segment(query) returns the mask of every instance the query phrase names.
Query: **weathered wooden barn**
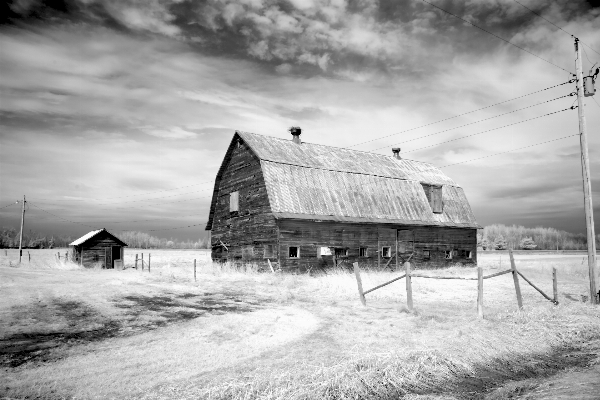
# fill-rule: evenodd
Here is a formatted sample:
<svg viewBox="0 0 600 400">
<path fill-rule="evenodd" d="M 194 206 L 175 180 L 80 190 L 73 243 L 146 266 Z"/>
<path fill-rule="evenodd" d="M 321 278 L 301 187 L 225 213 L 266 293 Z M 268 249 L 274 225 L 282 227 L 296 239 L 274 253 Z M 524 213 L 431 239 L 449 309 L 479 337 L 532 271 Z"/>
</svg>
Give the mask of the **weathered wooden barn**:
<svg viewBox="0 0 600 400">
<path fill-rule="evenodd" d="M 292 129 L 292 140 L 236 131 L 216 177 L 209 217 L 206 229 L 211 232 L 212 260 L 255 263 L 265 266 L 267 259 L 283 270 L 301 271 L 358 261 L 363 266 L 394 267 L 409 259 L 421 268 L 437 268 L 456 263 L 477 264 L 477 223 L 462 188 L 432 164 L 400 158 L 399 148 L 390 156 L 341 148 L 305 143 L 300 140 L 300 129 Z"/>
<path fill-rule="evenodd" d="M 110 233 L 105 229 L 100 229 L 88 233 L 68 245 L 72 247 L 72 255 L 73 261 L 87 267 L 90 267 L 99 263 L 105 268 L 109 269 L 123 267 L 124 253 L 124 248 L 128 245 Z"/>
</svg>

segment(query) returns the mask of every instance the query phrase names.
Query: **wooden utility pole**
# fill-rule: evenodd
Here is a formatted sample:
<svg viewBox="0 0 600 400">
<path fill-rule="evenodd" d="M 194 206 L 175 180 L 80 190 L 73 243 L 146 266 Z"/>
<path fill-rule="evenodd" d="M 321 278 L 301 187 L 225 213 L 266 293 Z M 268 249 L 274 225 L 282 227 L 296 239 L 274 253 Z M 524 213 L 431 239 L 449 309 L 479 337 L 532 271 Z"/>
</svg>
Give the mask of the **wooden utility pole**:
<svg viewBox="0 0 600 400">
<path fill-rule="evenodd" d="M 592 198 L 591 181 L 588 156 L 587 131 L 586 121 L 584 113 L 584 102 L 583 73 L 581 44 L 578 38 L 575 37 L 577 93 L 580 139 L 582 168 L 585 215 L 587 235 L 587 246 L 590 287 L 590 304 L 598 304 L 598 297 L 596 286 L 596 250 Z"/>
<path fill-rule="evenodd" d="M 21 228 L 20 233 L 19 252 L 19 263 L 21 263 L 22 253 L 22 246 L 23 234 L 24 224 L 25 206 L 26 202 L 25 195 L 23 197 L 22 211 Z"/>
</svg>

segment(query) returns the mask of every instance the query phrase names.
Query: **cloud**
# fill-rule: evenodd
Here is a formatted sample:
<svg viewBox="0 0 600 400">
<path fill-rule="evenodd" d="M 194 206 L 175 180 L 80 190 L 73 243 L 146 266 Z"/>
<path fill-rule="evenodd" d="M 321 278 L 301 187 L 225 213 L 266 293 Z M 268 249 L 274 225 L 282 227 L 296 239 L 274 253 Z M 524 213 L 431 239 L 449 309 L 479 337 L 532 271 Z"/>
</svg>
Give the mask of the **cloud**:
<svg viewBox="0 0 600 400">
<path fill-rule="evenodd" d="M 180 127 L 174 126 L 176 127 L 172 127 L 164 129 L 150 129 L 142 128 L 143 131 L 148 134 L 157 137 L 169 139 L 183 139 L 194 138 L 196 135 L 196 133 L 185 130 Z"/>
</svg>

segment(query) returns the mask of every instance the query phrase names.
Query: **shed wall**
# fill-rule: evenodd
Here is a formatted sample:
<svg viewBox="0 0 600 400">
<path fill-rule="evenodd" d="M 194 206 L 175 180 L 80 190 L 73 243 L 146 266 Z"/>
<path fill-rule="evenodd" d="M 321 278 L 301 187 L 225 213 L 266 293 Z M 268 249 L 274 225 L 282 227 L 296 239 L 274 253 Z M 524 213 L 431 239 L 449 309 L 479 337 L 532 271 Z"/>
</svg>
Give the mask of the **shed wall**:
<svg viewBox="0 0 600 400">
<path fill-rule="evenodd" d="M 76 262 L 79 263 L 82 252 L 83 254 L 83 265 L 89 267 L 97 263 L 101 264 L 103 268 L 113 268 L 113 259 L 111 250 L 113 246 L 121 248 L 120 249 L 121 260 L 124 255 L 123 246 L 107 234 L 99 234 L 79 246 L 76 246 Z"/>
</svg>

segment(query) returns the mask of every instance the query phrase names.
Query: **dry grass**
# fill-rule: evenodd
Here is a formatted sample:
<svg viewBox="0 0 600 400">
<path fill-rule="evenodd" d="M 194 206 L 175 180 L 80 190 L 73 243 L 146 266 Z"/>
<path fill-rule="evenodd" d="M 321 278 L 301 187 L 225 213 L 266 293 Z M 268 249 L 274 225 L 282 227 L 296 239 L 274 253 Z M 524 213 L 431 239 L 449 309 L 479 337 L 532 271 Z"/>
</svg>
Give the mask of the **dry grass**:
<svg viewBox="0 0 600 400">
<path fill-rule="evenodd" d="M 407 312 L 404 279 L 367 295 L 367 308 L 359 303 L 354 275 L 340 269 L 319 276 L 257 273 L 254 267 L 243 270 L 230 266 L 197 261 L 197 282 L 193 278 L 193 265 L 183 263 L 200 256 L 179 251 L 152 252 L 152 272 L 129 269 L 122 271 L 81 270 L 67 271 L 55 267 L 48 261 L 46 265 L 9 268 L 5 258 L 0 261 L 0 289 L 5 300 L 0 306 L 0 330 L 3 339 L 26 333 L 87 332 L 117 325 L 106 337 L 61 343 L 40 356 L 17 366 L 4 365 L 0 380 L 0 394 L 13 397 L 46 398 L 104 398 L 109 397 L 239 399 L 378 399 L 382 398 L 433 399 L 475 398 L 508 381 L 532 377 L 526 384 L 503 388 L 505 394 L 536 386 L 535 377 L 551 374 L 564 367 L 582 362 L 594 351 L 593 341 L 599 339 L 600 310 L 579 301 L 587 290 L 587 268 L 578 257 L 516 258 L 521 271 L 551 295 L 551 267 L 559 270 L 559 306 L 554 306 L 522 281 L 525 310 L 518 313 L 510 274 L 485 281 L 485 321 L 476 319 L 476 281 L 413 279 L 415 312 Z M 363 272 L 363 285 L 368 288 L 397 276 L 398 272 Z M 497 256 L 480 259 L 486 273 L 501 271 Z M 451 268 L 434 274 L 477 276 L 474 268 Z M 217 304 L 207 311 L 198 307 L 209 304 Z M 236 304 L 248 305 L 246 310 L 235 309 Z M 508 257 L 502 261 L 502 270 L 508 266 Z"/>
</svg>

